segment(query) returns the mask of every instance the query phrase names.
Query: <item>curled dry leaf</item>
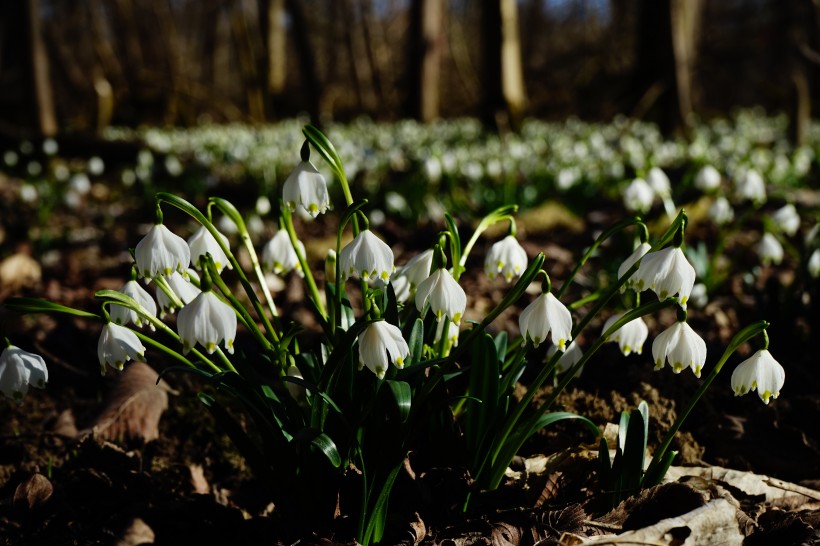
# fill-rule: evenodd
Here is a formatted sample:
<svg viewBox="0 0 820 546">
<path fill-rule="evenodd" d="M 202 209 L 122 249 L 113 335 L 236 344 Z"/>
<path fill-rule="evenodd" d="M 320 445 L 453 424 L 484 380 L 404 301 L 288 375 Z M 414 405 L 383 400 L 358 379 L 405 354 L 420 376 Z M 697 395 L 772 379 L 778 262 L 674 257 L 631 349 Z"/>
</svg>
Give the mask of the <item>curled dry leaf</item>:
<svg viewBox="0 0 820 546">
<path fill-rule="evenodd" d="M 155 541 L 155 534 L 149 525 L 145 521 L 140 518 L 135 518 L 117 541 L 115 546 L 135 546 L 147 544 L 153 544 Z"/>
<path fill-rule="evenodd" d="M 51 497 L 53 493 L 53 487 L 50 481 L 46 477 L 39 473 L 35 473 L 24 481 L 16 488 L 13 499 L 13 504 L 17 509 L 31 510 L 35 510 L 45 505 Z"/>
<path fill-rule="evenodd" d="M 113 390 L 104 409 L 93 424 L 93 430 L 99 438 L 115 441 L 130 440 L 152 441 L 159 437 L 158 425 L 161 415 L 168 405 L 167 388 L 164 383 L 157 384 L 158 375 L 147 363 L 135 362 L 126 367 Z"/>
</svg>

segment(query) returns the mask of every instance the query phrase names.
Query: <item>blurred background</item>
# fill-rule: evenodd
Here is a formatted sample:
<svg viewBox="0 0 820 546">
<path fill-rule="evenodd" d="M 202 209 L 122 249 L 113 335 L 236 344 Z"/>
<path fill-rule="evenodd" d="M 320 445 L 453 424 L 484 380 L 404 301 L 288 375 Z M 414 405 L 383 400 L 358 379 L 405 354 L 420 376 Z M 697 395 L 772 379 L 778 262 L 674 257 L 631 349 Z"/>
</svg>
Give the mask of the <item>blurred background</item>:
<svg viewBox="0 0 820 546">
<path fill-rule="evenodd" d="M 465 116 L 479 117 L 491 129 L 516 130 L 526 115 L 555 121 L 572 115 L 591 120 L 611 120 L 617 113 L 657 122 L 664 134 L 685 135 L 697 118 L 729 113 L 737 107 L 762 106 L 769 112 L 789 113 L 791 139 L 799 144 L 805 138 L 812 109 L 818 109 L 820 54 L 820 3 L 816 0 L 291 0 L 14 0 L 0 4 L 0 135 L 13 140 L 67 132 L 100 132 L 108 126 L 169 125 L 189 126 L 209 122 L 266 122 L 306 114 L 315 123 L 345 120 L 364 115 L 384 122 L 408 117 L 422 121 Z"/>
</svg>

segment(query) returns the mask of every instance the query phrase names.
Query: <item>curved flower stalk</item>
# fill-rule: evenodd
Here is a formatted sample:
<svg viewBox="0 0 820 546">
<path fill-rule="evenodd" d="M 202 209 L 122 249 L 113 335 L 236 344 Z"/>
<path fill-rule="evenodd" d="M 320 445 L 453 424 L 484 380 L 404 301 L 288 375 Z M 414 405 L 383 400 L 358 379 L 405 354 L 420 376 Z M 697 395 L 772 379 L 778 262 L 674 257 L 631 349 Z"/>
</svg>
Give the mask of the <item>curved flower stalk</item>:
<svg viewBox="0 0 820 546">
<path fill-rule="evenodd" d="M 146 349 L 135 332 L 126 327 L 108 321 L 103 327 L 98 343 L 98 357 L 101 368 L 101 374 L 105 375 L 106 365 L 121 371 L 128 360 L 144 361 Z"/>
<path fill-rule="evenodd" d="M 149 231 L 143 239 L 135 246 L 135 257 L 137 270 L 142 277 L 149 281 L 153 278 L 162 275 L 167 276 L 176 271 L 184 274 L 190 264 L 190 250 L 185 240 L 171 232 L 163 223 L 157 223 Z"/>
<path fill-rule="evenodd" d="M 484 269 L 486 274 L 490 280 L 494 280 L 499 273 L 508 283 L 521 274 L 526 269 L 528 260 L 526 252 L 513 234 L 510 234 L 500 241 L 493 244 L 485 257 Z"/>
<path fill-rule="evenodd" d="M 667 359 L 674 373 L 679 373 L 686 367 L 690 367 L 694 373 L 696 377 L 700 377 L 702 369 L 706 360 L 706 343 L 685 321 L 678 321 L 656 337 L 652 347 L 653 358 L 656 370 L 663 368 Z"/>
<path fill-rule="evenodd" d="M 367 366 L 379 379 L 383 379 L 391 361 L 399 370 L 403 368 L 404 364 L 410 353 L 409 348 L 399 328 L 383 320 L 379 320 L 368 325 L 358 336 L 358 349 L 359 353 L 358 360 L 360 370 Z"/>
<path fill-rule="evenodd" d="M 26 351 L 7 342 L 7 345 L 0 356 L 0 392 L 20 405 L 30 386 L 43 389 L 48 381 L 48 371 L 44 359 L 39 355 Z"/>
<path fill-rule="evenodd" d="M 768 405 L 770 398 L 777 398 L 785 381 L 785 372 L 783 366 L 778 363 L 767 349 L 761 349 L 737 366 L 733 372 L 731 379 L 731 386 L 737 396 L 756 390 L 762 401 Z"/>
</svg>

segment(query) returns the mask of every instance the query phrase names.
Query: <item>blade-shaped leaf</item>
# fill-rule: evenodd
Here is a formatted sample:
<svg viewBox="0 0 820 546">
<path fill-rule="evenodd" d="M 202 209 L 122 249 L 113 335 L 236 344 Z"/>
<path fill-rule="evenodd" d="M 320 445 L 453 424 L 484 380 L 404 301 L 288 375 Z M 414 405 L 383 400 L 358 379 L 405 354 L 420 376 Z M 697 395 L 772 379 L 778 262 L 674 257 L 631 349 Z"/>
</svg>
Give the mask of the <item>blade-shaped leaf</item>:
<svg viewBox="0 0 820 546">
<path fill-rule="evenodd" d="M 385 383 L 390 390 L 396 403 L 396 404 L 401 422 L 405 422 L 408 418 L 412 403 L 412 392 L 409 384 L 403 381 L 391 380 L 386 380 Z"/>
</svg>

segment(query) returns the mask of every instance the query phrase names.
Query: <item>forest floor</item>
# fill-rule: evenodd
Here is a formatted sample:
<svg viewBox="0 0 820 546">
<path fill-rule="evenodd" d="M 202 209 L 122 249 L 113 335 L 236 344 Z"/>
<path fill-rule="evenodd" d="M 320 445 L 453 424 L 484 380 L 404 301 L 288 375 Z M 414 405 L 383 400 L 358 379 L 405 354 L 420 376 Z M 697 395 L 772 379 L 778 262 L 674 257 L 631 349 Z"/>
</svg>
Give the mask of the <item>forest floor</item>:
<svg viewBox="0 0 820 546">
<path fill-rule="evenodd" d="M 79 319 L 13 316 L 5 310 L 1 318 L 16 345 L 43 354 L 49 366 L 50 382 L 44 391 L 32 389 L 20 406 L 4 400 L 0 407 L 0 544 L 54 545 L 71 544 L 354 544 L 350 515 L 340 510 L 333 521 L 305 531 L 279 519 L 274 507 L 224 433 L 195 397 L 202 385 L 188 374 L 170 374 L 155 388 L 156 371 L 141 364 L 127 364 L 125 373 L 100 376 L 96 353 L 98 325 Z M 461 514 L 454 499 L 469 485 L 463 468 L 418 472 L 411 456 L 397 483 L 396 516 L 389 521 L 385 543 L 416 545 L 625 543 L 634 544 L 820 544 L 820 376 L 817 372 L 817 303 L 813 302 L 779 314 L 770 332 L 772 353 L 786 368 L 786 383 L 780 398 L 764 406 L 754 393 L 737 399 L 730 391 L 728 368 L 688 419 L 673 447 L 681 452 L 668 482 L 622 503 L 614 511 L 605 505 L 595 479 L 597 446 L 586 430 L 568 424 L 552 428 L 528 442 L 498 493 L 487 495 L 472 513 Z M 136 243 L 147 212 L 126 209 L 115 212 L 88 210 L 82 216 L 56 215 L 49 219 L 50 230 L 65 234 L 64 243 L 40 257 L 39 273 L 2 287 L 1 299 L 15 293 L 42 297 L 93 310 L 93 292 L 103 288 L 117 289 L 124 283 L 130 257 L 124 250 Z M 645 399 L 650 405 L 650 450 L 655 446 L 700 384 L 692 374 L 652 370 L 650 336 L 643 354 L 623 358 L 611 343 L 558 400 L 562 408 L 586 416 L 602 428 Z M 783 303 L 773 300 L 772 284 L 783 285 L 783 271 L 763 271 L 753 295 L 741 295 L 742 281 L 729 281 L 704 309 L 691 311 L 690 320 L 707 341 L 712 364 L 735 331 L 768 310 L 777 310 Z M 520 221 L 529 254 L 546 251 L 548 268 L 555 279 L 565 278 L 575 257 L 608 218 L 563 221 L 552 212 L 536 211 Z M 385 225 L 381 229 L 396 251 L 398 264 L 430 242 L 419 234 L 435 234 L 435 228 Z M 116 418 L 124 399 L 148 387 L 143 413 L 159 418 L 156 430 L 144 422 L 132 439 Z M 474 310 L 488 307 L 506 287 L 469 273 L 464 280 Z M 283 305 L 300 300 L 296 284 L 289 281 L 276 302 Z M 504 314 L 494 326 L 518 329 L 514 314 Z M 330 223 L 316 223 L 310 236 L 317 239 Z M 16 250 L 24 256 L 31 248 L 21 244 Z M 659 323 L 650 321 L 650 332 L 659 332 Z"/>
</svg>

